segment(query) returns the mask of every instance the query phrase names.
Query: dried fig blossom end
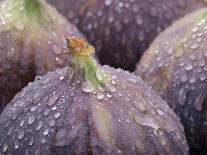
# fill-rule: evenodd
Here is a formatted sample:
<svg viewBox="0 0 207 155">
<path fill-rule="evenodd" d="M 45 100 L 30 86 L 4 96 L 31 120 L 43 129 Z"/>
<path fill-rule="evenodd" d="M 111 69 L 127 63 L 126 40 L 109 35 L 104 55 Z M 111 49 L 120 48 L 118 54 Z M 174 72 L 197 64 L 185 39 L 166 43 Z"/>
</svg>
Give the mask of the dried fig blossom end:
<svg viewBox="0 0 207 155">
<path fill-rule="evenodd" d="M 105 73 L 107 72 L 102 70 L 97 66 L 97 63 L 94 58 L 93 60 L 92 54 L 95 53 L 95 48 L 91 45 L 90 45 L 84 40 L 80 38 L 71 37 L 67 39 L 68 45 L 69 50 L 70 48 L 70 53 L 72 54 L 73 58 L 71 62 L 71 67 L 75 69 L 82 70 L 83 70 L 84 76 L 84 80 L 88 83 L 89 83 L 95 87 L 96 87 L 99 85 L 103 85 L 107 83 L 109 78 L 109 73 Z"/>
</svg>

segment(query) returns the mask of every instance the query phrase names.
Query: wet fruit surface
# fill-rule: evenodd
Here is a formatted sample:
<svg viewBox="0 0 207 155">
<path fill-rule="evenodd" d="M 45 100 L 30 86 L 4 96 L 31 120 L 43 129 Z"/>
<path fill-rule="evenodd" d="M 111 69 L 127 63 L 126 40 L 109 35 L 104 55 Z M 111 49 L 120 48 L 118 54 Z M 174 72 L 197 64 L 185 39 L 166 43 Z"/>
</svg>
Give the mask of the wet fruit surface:
<svg viewBox="0 0 207 155">
<path fill-rule="evenodd" d="M 144 50 L 147 48 L 156 35 L 172 23 L 172 22 L 195 9 L 205 6 L 204 1 L 200 0 L 124 0 L 67 0 L 49 0 L 47 1 L 57 7 L 57 9 L 71 21 L 76 24 L 90 42 L 94 44 L 97 50 L 97 54 L 102 64 L 107 64 L 115 68 L 119 67 L 133 71 Z"/>
<path fill-rule="evenodd" d="M 31 81 L 33 81 L 36 75 L 40 75 L 45 74 L 50 70 L 54 70 L 61 67 L 65 66 L 69 62 L 70 58 L 63 52 L 67 49 L 65 37 L 73 35 L 76 36 L 82 36 L 76 28 L 76 27 L 67 22 L 55 9 L 51 7 L 43 1 L 36 0 L 32 1 L 26 0 L 7 0 L 0 3 L 0 112 L 2 111 L 4 106 L 11 100 L 13 96 Z"/>
<path fill-rule="evenodd" d="M 183 128 L 177 116 L 159 96 L 138 77 L 120 69 L 117 70 L 107 66 L 100 66 L 89 56 L 86 53 L 92 53 L 91 47 L 84 44 L 77 44 L 70 39 L 70 48 L 75 46 L 74 57 L 69 67 L 49 73 L 45 76 L 37 77 L 35 82 L 31 83 L 20 92 L 13 99 L 7 106 L 0 117 L 0 153 L 3 154 L 63 154 L 92 154 L 96 155 L 105 154 L 150 154 L 188 155 L 188 148 L 185 138 Z M 82 49 L 88 49 L 83 55 Z"/>
<path fill-rule="evenodd" d="M 207 34 L 207 9 L 204 9 L 187 16 L 174 24 L 164 32 L 158 36 L 144 55 L 139 64 L 136 73 L 142 76 L 145 81 L 146 81 L 156 89 L 163 97 L 181 118 L 181 120 L 184 126 L 187 139 L 189 143 L 192 153 L 197 154 L 201 153 L 205 154 L 207 151 L 207 80 L 207 48 L 206 44 Z"/>
</svg>

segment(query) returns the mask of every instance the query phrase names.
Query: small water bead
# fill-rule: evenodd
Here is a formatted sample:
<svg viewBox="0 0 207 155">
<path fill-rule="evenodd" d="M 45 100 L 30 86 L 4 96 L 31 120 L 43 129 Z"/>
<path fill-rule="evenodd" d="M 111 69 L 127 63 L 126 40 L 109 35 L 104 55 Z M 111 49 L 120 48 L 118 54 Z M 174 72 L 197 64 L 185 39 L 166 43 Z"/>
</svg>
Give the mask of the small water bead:
<svg viewBox="0 0 207 155">
<path fill-rule="evenodd" d="M 35 141 L 34 137 L 31 137 L 29 141 L 29 144 L 30 146 L 33 145 L 34 141 Z"/>
<path fill-rule="evenodd" d="M 201 67 L 205 66 L 205 60 L 200 60 L 199 63 L 200 68 Z"/>
<path fill-rule="evenodd" d="M 190 45 L 190 48 L 194 50 L 198 48 L 199 47 L 199 43 L 195 43 L 197 42 L 193 43 Z"/>
<path fill-rule="evenodd" d="M 107 93 L 107 97 L 111 98 L 113 96 L 109 93 Z"/>
<path fill-rule="evenodd" d="M 41 143 L 44 143 L 42 144 L 46 143 L 46 140 L 43 136 L 41 139 Z"/>
<path fill-rule="evenodd" d="M 22 22 L 20 21 L 18 21 L 14 24 L 16 29 L 21 31 L 24 30 L 24 26 Z"/>
<path fill-rule="evenodd" d="M 100 92 L 98 93 L 97 94 L 97 99 L 101 100 L 102 99 L 104 98 L 104 94 Z"/>
<path fill-rule="evenodd" d="M 49 123 L 49 124 L 51 127 L 55 125 L 55 121 L 53 120 L 52 119 Z"/>
<path fill-rule="evenodd" d="M 36 130 L 40 130 L 43 124 L 43 121 L 40 121 L 37 126 L 36 129 Z"/>
<path fill-rule="evenodd" d="M 207 77 L 206 76 L 205 74 L 201 74 L 200 79 L 201 81 L 205 81 Z"/>
<path fill-rule="evenodd" d="M 162 116 L 164 115 L 164 112 L 162 110 L 158 109 L 156 109 L 157 113 Z"/>
<path fill-rule="evenodd" d="M 13 133 L 14 129 L 12 126 L 8 131 L 7 135 L 11 135 Z"/>
<path fill-rule="evenodd" d="M 17 149 L 19 148 L 19 141 L 15 141 L 14 144 L 14 148 Z"/>
<path fill-rule="evenodd" d="M 57 107 L 55 106 L 53 107 L 52 108 L 53 111 L 57 109 Z"/>
<path fill-rule="evenodd" d="M 61 114 L 59 113 L 55 113 L 54 117 L 57 118 L 59 118 Z"/>
<path fill-rule="evenodd" d="M 110 90 L 113 92 L 117 91 L 116 90 L 116 88 L 112 86 L 111 85 Z"/>
<path fill-rule="evenodd" d="M 180 48 L 176 51 L 175 56 L 177 58 L 178 58 L 182 56 L 184 52 L 185 51 L 181 48 Z"/>
<path fill-rule="evenodd" d="M 30 109 L 31 112 L 35 111 L 37 108 L 37 106 L 32 106 Z"/>
<path fill-rule="evenodd" d="M 185 70 L 190 71 L 193 69 L 193 65 L 192 64 L 188 64 L 185 66 Z"/>
<path fill-rule="evenodd" d="M 59 80 L 63 80 L 64 78 L 64 76 L 60 76 L 59 79 Z"/>
<path fill-rule="evenodd" d="M 194 54 L 190 54 L 189 58 L 192 60 L 195 60 L 196 59 L 196 55 Z"/>
<path fill-rule="evenodd" d="M 181 81 L 184 82 L 186 82 L 188 80 L 188 76 L 185 74 L 184 73 L 181 77 Z"/>
<path fill-rule="evenodd" d="M 193 75 L 191 78 L 190 76 L 189 82 L 193 84 L 194 83 L 196 82 L 196 79 Z"/>
<path fill-rule="evenodd" d="M 51 97 L 50 97 L 47 103 L 50 107 L 51 106 L 55 104 L 59 97 L 59 95 L 55 95 Z"/>
<path fill-rule="evenodd" d="M 88 82 L 84 82 L 82 85 L 82 90 L 87 93 L 91 92 L 95 89 L 94 88 L 92 84 Z"/>
<path fill-rule="evenodd" d="M 20 122 L 20 126 L 23 126 L 24 124 L 24 120 L 21 120 Z"/>
<path fill-rule="evenodd" d="M 50 130 L 46 129 L 43 131 L 43 135 L 45 136 L 48 135 L 49 131 Z"/>
<path fill-rule="evenodd" d="M 23 131 L 19 131 L 18 134 L 18 139 L 22 139 L 24 136 L 24 132 Z"/>
<path fill-rule="evenodd" d="M 48 110 L 50 109 L 45 109 L 43 114 L 46 116 L 48 115 L 50 111 Z"/>
<path fill-rule="evenodd" d="M 29 124 L 30 124 L 34 123 L 35 119 L 35 116 L 31 116 L 30 118 L 29 116 L 28 123 Z"/>
<path fill-rule="evenodd" d="M 107 7 L 108 6 L 111 4 L 111 0 L 105 0 L 104 3 Z"/>
<path fill-rule="evenodd" d="M 3 146 L 3 152 L 6 152 L 8 148 L 8 146 L 9 145 L 5 144 Z"/>
</svg>

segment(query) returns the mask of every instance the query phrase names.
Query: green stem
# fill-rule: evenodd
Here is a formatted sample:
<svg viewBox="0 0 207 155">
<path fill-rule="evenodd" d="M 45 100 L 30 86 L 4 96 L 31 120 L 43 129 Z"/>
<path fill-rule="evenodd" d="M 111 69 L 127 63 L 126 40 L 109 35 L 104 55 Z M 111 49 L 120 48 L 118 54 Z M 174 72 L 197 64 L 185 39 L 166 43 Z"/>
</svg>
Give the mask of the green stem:
<svg viewBox="0 0 207 155">
<path fill-rule="evenodd" d="M 39 0 L 23 0 L 24 3 L 23 3 L 25 11 L 29 18 L 34 18 L 38 19 L 38 17 L 40 17 L 42 13 L 42 8 L 41 4 Z"/>
</svg>

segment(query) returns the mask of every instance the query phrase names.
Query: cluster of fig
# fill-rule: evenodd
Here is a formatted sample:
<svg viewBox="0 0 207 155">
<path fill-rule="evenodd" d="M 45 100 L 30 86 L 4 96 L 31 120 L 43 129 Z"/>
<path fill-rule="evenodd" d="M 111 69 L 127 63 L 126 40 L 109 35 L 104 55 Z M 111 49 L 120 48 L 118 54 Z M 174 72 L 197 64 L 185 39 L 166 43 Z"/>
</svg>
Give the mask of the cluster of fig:
<svg viewBox="0 0 207 155">
<path fill-rule="evenodd" d="M 99 57 L 101 64 L 107 64 L 116 68 L 120 67 L 131 71 L 135 71 L 136 64 L 146 49 L 157 35 L 174 21 L 188 13 L 199 8 L 206 6 L 207 2 L 206 0 L 60 0 L 48 0 L 48 2 L 55 6 L 58 10 L 79 28 L 90 42 L 96 47 L 98 57 Z"/>
<path fill-rule="evenodd" d="M 198 8 L 205 6 L 206 2 L 202 0 L 177 0 L 173 1 L 159 0 L 127 0 L 123 2 L 119 0 L 71 0 L 58 2 L 54 0 L 49 1 L 39 0 L 2 0 L 0 4 L 0 155 L 77 155 L 81 154 L 88 155 L 189 155 L 189 149 L 191 154 L 206 154 L 207 150 L 207 71 L 207 56 L 205 43 L 207 34 L 207 9 L 202 9 L 183 18 L 159 35 L 144 54 L 134 74 L 122 69 L 134 70 L 143 52 L 149 45 L 158 33 L 180 17 Z M 107 64 L 113 66 L 101 65 L 94 59 L 96 50 L 101 64 Z M 50 6 L 48 2 L 52 3 L 66 18 L 61 15 L 54 7 Z M 69 21 L 77 25 L 84 35 L 73 25 Z M 112 67 L 123 67 L 118 69 Z M 94 48 L 90 43 L 95 44 Z"/>
<path fill-rule="evenodd" d="M 140 75 L 150 85 L 167 101 L 169 105 L 180 117 L 185 129 L 185 134 L 192 154 L 199 154 L 203 155 L 207 153 L 207 9 L 205 8 L 193 13 L 176 22 L 164 32 L 159 35 L 144 54 L 139 64 L 135 73 Z"/>
</svg>

